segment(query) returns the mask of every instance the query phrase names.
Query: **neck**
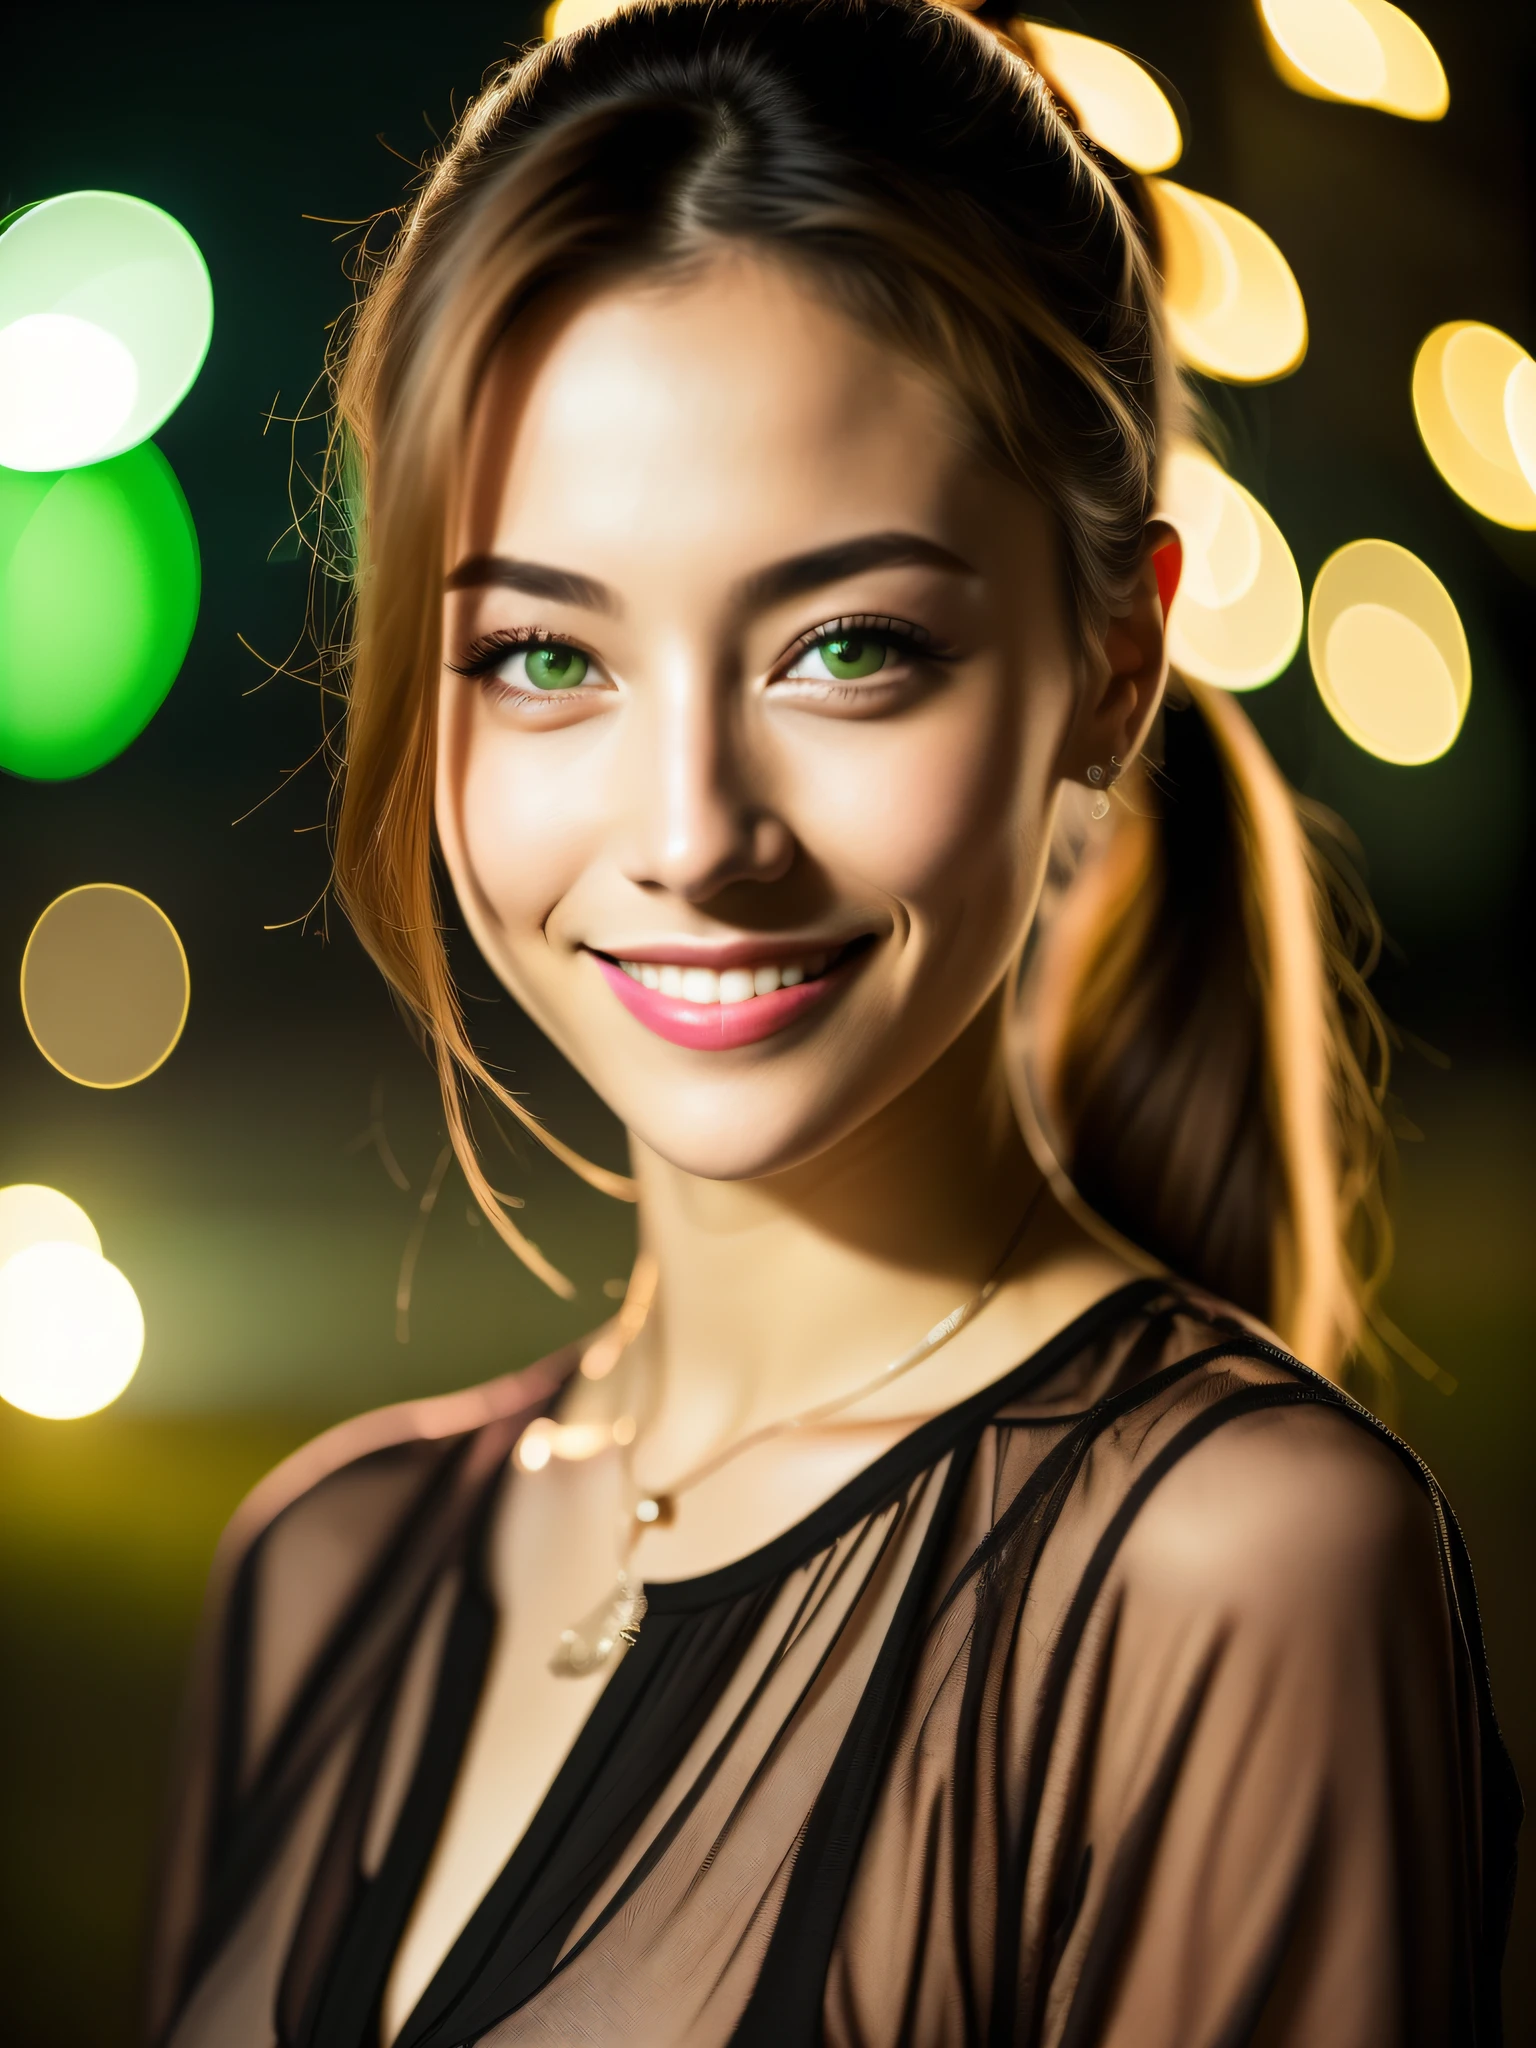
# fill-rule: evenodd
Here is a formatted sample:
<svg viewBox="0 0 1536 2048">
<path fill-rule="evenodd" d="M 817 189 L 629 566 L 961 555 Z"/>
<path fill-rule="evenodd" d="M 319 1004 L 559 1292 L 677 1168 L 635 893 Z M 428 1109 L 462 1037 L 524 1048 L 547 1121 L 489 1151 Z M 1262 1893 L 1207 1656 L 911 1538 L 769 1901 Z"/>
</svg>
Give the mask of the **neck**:
<svg viewBox="0 0 1536 2048">
<path fill-rule="evenodd" d="M 667 1462 L 682 1461 L 724 1438 L 835 1397 L 873 1376 L 985 1283 L 1039 1183 L 1011 1107 L 1001 1059 L 1002 992 L 918 1083 L 859 1128 L 805 1165 L 746 1183 L 711 1182 L 684 1173 L 636 1142 L 643 1242 L 660 1263 L 660 1294 L 635 1361 L 661 1388 L 655 1433 L 667 1442 Z"/>
</svg>

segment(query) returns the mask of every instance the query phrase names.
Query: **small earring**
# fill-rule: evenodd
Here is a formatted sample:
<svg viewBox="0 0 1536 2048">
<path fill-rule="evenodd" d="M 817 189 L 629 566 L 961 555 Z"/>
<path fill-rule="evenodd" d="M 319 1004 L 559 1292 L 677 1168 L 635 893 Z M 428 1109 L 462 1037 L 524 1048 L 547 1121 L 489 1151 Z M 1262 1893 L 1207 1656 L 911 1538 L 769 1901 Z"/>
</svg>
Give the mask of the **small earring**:
<svg viewBox="0 0 1536 2048">
<path fill-rule="evenodd" d="M 1091 764 L 1086 771 L 1086 778 L 1090 784 L 1097 786 L 1104 781 L 1104 769 L 1098 764 Z"/>
</svg>

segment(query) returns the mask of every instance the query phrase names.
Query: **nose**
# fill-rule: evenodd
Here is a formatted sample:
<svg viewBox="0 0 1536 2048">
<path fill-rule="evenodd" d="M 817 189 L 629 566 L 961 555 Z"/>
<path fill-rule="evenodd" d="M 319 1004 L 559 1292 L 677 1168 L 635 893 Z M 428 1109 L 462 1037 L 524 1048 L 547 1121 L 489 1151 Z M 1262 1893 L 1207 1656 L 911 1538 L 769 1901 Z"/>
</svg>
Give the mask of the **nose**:
<svg viewBox="0 0 1536 2048">
<path fill-rule="evenodd" d="M 705 903 L 738 882 L 772 882 L 787 872 L 795 857 L 794 835 L 767 796 L 746 727 L 748 714 L 735 692 L 681 665 L 650 701 L 649 731 L 631 755 L 634 838 L 628 873 L 638 885 L 666 891 L 692 903 Z"/>
</svg>

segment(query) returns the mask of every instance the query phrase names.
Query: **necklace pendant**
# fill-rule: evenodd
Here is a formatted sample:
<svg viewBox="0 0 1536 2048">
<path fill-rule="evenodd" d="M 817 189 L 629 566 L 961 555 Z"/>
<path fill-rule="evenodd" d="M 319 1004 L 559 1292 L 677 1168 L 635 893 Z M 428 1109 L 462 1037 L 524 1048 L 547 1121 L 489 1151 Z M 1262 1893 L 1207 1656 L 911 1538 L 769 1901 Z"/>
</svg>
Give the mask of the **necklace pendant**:
<svg viewBox="0 0 1536 2048">
<path fill-rule="evenodd" d="M 574 1627 L 563 1630 L 548 1667 L 555 1676 L 582 1677 L 604 1665 L 621 1643 L 627 1647 L 635 1642 L 647 1605 L 643 1590 L 621 1569 L 611 1595 Z"/>
</svg>

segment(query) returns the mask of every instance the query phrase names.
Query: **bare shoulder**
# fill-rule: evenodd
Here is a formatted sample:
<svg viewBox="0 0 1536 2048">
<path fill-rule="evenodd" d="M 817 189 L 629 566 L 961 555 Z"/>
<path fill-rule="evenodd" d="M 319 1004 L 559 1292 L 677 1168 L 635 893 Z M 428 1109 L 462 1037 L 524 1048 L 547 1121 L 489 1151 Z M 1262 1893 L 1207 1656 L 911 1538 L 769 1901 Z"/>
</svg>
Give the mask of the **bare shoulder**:
<svg viewBox="0 0 1536 2048">
<path fill-rule="evenodd" d="M 1220 1425 L 1176 1464 L 1153 1490 L 1127 1537 L 1122 1560 L 1132 1588 L 1163 1600 L 1218 1602 L 1235 1616 L 1332 1615 L 1347 1627 L 1407 1594 L 1438 1594 L 1441 1585 L 1436 1501 L 1429 1484 L 1401 1452 L 1355 1413 L 1319 1402 L 1255 1412 Z"/>
</svg>

